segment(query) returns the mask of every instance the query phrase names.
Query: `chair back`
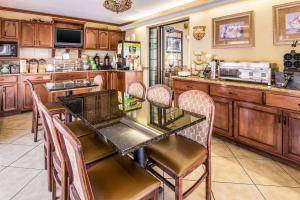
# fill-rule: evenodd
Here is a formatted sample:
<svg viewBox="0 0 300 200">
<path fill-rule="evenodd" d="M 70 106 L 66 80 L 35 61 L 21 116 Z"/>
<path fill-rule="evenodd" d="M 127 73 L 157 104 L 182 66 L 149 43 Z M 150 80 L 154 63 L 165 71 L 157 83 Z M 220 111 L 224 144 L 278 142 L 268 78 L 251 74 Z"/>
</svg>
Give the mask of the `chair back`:
<svg viewBox="0 0 300 200">
<path fill-rule="evenodd" d="M 103 83 L 104 83 L 103 79 L 101 75 L 97 75 L 95 76 L 93 82 L 94 80 L 94 84 L 95 82 L 98 86 L 93 88 L 92 91 L 94 92 L 101 91 L 103 87 Z"/>
<path fill-rule="evenodd" d="M 141 100 L 145 100 L 146 91 L 146 87 L 145 86 L 142 82 L 138 81 L 134 82 L 132 82 L 128 87 L 127 93 L 132 96 Z"/>
<path fill-rule="evenodd" d="M 87 174 L 85 163 L 83 157 L 82 147 L 80 142 L 74 135 L 70 129 L 61 121 L 56 117 L 53 118 L 54 125 L 58 133 L 61 143 L 63 156 L 67 167 L 68 177 L 69 175 L 70 195 L 71 199 L 90 200 L 94 199 L 92 191 Z"/>
<path fill-rule="evenodd" d="M 31 80 L 27 79 L 26 82 L 28 83 L 32 97 L 33 101 L 33 105 L 32 109 L 33 107 L 33 112 L 38 112 L 37 109 L 37 104 L 35 99 L 33 95 L 34 90 L 35 92 L 34 86 Z"/>
<path fill-rule="evenodd" d="M 181 109 L 189 112 L 206 116 L 206 120 L 203 121 L 193 126 L 178 132 L 179 135 L 182 135 L 197 142 L 205 147 L 210 149 L 211 137 L 213 126 L 214 119 L 215 107 L 214 103 L 211 97 L 207 94 L 201 91 L 197 90 L 191 90 L 183 93 L 179 96 L 178 103 L 179 108 Z"/>
<path fill-rule="evenodd" d="M 62 161 L 62 153 L 58 136 L 55 129 L 53 124 L 52 117 L 48 110 L 43 104 L 38 97 L 35 91 L 33 91 L 33 96 L 36 102 L 37 102 L 37 106 L 41 119 L 44 128 L 46 139 L 46 141 L 49 141 L 50 145 L 51 151 L 54 152 L 57 157 L 58 157 L 59 161 Z"/>
<path fill-rule="evenodd" d="M 172 94 L 173 94 L 172 90 L 168 86 L 160 84 L 159 84 L 152 86 L 148 88 L 147 93 L 147 100 L 151 102 L 152 103 L 156 104 L 163 107 L 170 107 L 172 104 Z"/>
</svg>

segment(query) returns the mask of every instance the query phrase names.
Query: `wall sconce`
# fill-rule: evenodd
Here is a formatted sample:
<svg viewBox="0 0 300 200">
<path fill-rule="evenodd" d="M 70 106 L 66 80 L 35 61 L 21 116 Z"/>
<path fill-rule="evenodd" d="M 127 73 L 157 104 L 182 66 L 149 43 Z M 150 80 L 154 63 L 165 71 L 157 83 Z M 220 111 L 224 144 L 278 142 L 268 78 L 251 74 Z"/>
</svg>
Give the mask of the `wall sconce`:
<svg viewBox="0 0 300 200">
<path fill-rule="evenodd" d="M 193 29 L 193 36 L 196 40 L 200 40 L 205 36 L 205 32 L 206 26 L 194 26 Z"/>
</svg>

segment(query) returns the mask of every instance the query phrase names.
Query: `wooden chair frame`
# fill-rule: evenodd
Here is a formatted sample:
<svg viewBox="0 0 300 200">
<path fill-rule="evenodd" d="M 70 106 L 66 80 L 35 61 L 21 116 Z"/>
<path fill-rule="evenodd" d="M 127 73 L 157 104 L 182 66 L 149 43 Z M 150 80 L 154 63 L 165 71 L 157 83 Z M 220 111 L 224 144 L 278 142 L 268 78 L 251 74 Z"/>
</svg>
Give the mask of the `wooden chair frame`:
<svg viewBox="0 0 300 200">
<path fill-rule="evenodd" d="M 210 200 L 211 198 L 211 140 L 214 120 L 215 110 L 214 101 L 210 98 L 212 104 L 212 110 L 210 116 L 210 121 L 208 133 L 207 146 L 207 150 L 208 152 L 206 157 L 205 157 L 201 160 L 199 160 L 193 164 L 190 168 L 186 169 L 184 173 L 180 176 L 178 176 L 169 170 L 161 163 L 157 161 L 150 158 L 148 158 L 147 170 L 149 171 L 162 181 L 170 188 L 175 192 L 175 199 L 178 200 L 182 200 L 186 198 L 202 183 L 205 178 L 206 180 L 206 200 Z M 202 176 L 185 192 L 183 190 L 183 179 L 188 175 L 194 171 L 196 169 L 202 165 L 203 163 L 205 166 L 205 170 Z M 153 166 L 157 166 L 165 172 L 171 177 L 175 180 L 175 185 L 174 185 L 168 180 L 161 175 L 156 171 L 153 168 Z"/>
</svg>

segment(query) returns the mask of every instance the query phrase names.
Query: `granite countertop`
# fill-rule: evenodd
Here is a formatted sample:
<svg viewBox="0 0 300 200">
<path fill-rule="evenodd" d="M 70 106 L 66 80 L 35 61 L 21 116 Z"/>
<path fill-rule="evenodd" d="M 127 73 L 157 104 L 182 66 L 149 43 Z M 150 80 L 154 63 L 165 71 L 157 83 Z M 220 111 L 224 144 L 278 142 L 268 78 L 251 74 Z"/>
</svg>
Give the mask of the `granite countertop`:
<svg viewBox="0 0 300 200">
<path fill-rule="evenodd" d="M 218 84 L 227 86 L 233 86 L 249 88 L 262 90 L 267 91 L 283 92 L 292 94 L 296 94 L 300 95 L 300 90 L 294 90 L 282 88 L 279 88 L 274 85 L 270 86 L 262 84 L 254 83 L 242 82 L 236 81 L 218 80 L 213 80 L 205 78 L 201 78 L 196 76 L 187 77 L 173 76 L 172 79 L 185 80 L 194 81 L 206 83 Z"/>
</svg>

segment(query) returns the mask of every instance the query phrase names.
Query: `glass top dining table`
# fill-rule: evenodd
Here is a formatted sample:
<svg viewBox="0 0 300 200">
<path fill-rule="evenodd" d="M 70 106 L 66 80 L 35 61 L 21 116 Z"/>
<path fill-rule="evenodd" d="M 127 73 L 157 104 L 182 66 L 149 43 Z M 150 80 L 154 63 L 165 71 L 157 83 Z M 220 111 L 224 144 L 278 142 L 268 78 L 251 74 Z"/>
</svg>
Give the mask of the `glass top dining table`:
<svg viewBox="0 0 300 200">
<path fill-rule="evenodd" d="M 206 116 L 190 113 L 182 110 L 176 107 L 171 107 L 167 108 L 156 105 L 146 100 L 142 101 L 132 97 L 126 93 L 120 92 L 116 90 L 106 90 L 104 91 L 94 92 L 75 95 L 64 97 L 59 97 L 60 101 L 63 105 L 73 116 L 82 120 L 85 124 L 93 129 L 108 142 L 114 146 L 121 155 L 125 155 L 133 153 L 135 159 L 141 166 L 145 166 L 145 156 L 144 147 L 167 137 L 176 132 L 194 125 L 204 120 Z"/>
</svg>

